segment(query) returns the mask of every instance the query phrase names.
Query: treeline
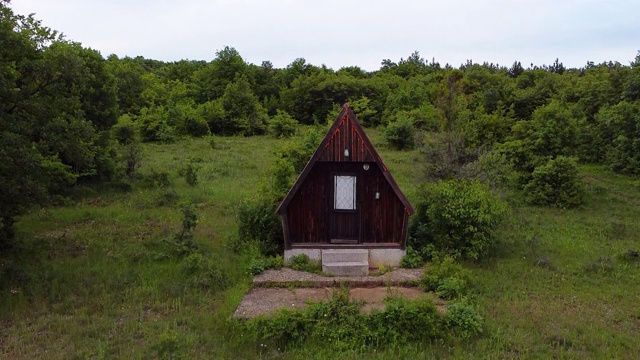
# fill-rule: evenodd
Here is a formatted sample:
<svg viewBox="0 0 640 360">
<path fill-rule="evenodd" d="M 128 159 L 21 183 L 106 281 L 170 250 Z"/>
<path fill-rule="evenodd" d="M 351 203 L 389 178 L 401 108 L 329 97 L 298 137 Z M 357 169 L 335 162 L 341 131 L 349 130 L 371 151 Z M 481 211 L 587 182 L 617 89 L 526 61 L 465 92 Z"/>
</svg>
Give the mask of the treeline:
<svg viewBox="0 0 640 360">
<path fill-rule="evenodd" d="M 410 125 L 416 131 L 455 131 L 463 133 L 467 143 L 477 146 L 489 146 L 509 140 L 537 149 L 528 149 L 532 154 L 577 156 L 582 162 L 609 163 L 615 171 L 631 174 L 640 174 L 640 131 L 638 127 L 640 108 L 640 53 L 628 67 L 617 62 L 595 64 L 590 62 L 578 69 L 567 69 L 557 60 L 549 66 L 523 68 L 518 61 L 509 67 L 469 61 L 458 68 L 426 61 L 416 52 L 397 62 L 383 60 L 380 70 L 368 72 L 354 66 L 337 70 L 309 64 L 303 59 L 297 59 L 283 69 L 274 68 L 268 60 L 259 65 L 247 63 L 235 49 L 227 47 L 217 52 L 212 62 L 186 60 L 168 63 L 140 58 L 107 58 L 105 66 L 114 77 L 118 117 L 130 119 L 139 126 L 144 141 L 171 141 L 174 137 L 186 134 L 201 136 L 211 133 L 217 135 L 260 135 L 278 127 L 285 117 L 302 124 L 324 124 L 336 114 L 336 108 L 349 101 L 364 126 Z M 406 145 L 402 136 L 394 144 L 399 147 Z"/>
<path fill-rule="evenodd" d="M 247 63 L 232 46 L 219 50 L 212 61 L 192 61 L 164 62 L 142 58 L 104 57 L 98 52 L 67 40 L 32 17 L 14 14 L 7 0 L 0 0 L 0 214 L 2 221 L 0 244 L 9 244 L 13 236 L 13 220 L 29 206 L 44 203 L 65 196 L 69 188 L 80 183 L 111 180 L 133 172 L 135 167 L 136 141 L 170 142 L 181 136 L 230 135 L 258 135 L 270 132 L 277 136 L 289 135 L 296 124 L 325 124 L 345 101 L 351 104 L 364 126 L 386 126 L 389 144 L 401 148 L 414 147 L 414 135 L 422 133 L 455 135 L 463 149 L 489 148 L 501 143 L 503 151 L 518 166 L 531 172 L 542 157 L 575 156 L 581 161 L 610 164 L 614 171 L 640 175 L 640 53 L 629 66 L 612 62 L 599 64 L 589 63 L 578 69 L 567 69 L 558 60 L 549 66 L 523 68 L 518 61 L 509 67 L 469 61 L 458 68 L 423 59 L 418 52 L 396 62 L 384 59 L 378 71 L 367 72 L 356 66 L 335 69 L 310 64 L 300 58 L 280 70 L 266 60 L 259 65 Z"/>
</svg>

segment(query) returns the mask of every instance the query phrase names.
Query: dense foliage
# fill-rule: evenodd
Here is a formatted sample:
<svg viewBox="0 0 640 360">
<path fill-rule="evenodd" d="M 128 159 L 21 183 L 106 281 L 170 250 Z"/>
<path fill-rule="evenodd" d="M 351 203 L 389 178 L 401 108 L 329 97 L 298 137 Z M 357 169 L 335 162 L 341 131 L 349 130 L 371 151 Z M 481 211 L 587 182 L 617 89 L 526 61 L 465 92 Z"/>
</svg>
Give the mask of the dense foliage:
<svg viewBox="0 0 640 360">
<path fill-rule="evenodd" d="M 531 176 L 531 181 L 524 188 L 527 199 L 531 203 L 539 205 L 551 205 L 559 207 L 568 208 L 579 206 L 582 202 L 584 193 L 584 189 L 581 183 L 577 165 L 573 159 L 562 156 L 558 156 L 557 158 L 549 160 L 546 164 L 536 167 Z"/>
<path fill-rule="evenodd" d="M 422 192 L 422 198 L 417 205 L 415 217 L 409 230 L 410 237 L 409 241 L 411 246 L 422 251 L 426 257 L 430 257 L 429 251 L 476 259 L 485 254 L 496 245 L 495 230 L 507 211 L 507 205 L 495 195 L 491 193 L 486 185 L 476 181 L 467 181 L 451 180 L 436 183 L 425 187 Z"/>
<path fill-rule="evenodd" d="M 31 16 L 15 15 L 5 2 L 0 2 L 0 109 L 0 216 L 2 220 L 0 231 L 0 249 L 10 247 L 13 239 L 13 225 L 15 217 L 34 204 L 54 201 L 67 192 L 69 186 L 93 179 L 107 180 L 113 177 L 117 171 L 114 145 L 110 138 L 108 129 L 115 124 L 117 117 L 117 98 L 115 78 L 108 68 L 106 62 L 98 52 L 65 40 L 55 31 L 43 26 Z"/>
<path fill-rule="evenodd" d="M 403 345 L 413 342 L 426 342 L 438 339 L 448 339 L 450 333 L 455 333 L 467 338 L 481 333 L 483 319 L 475 308 L 462 303 L 453 306 L 453 310 L 444 315 L 436 309 L 435 304 L 429 299 L 424 297 L 413 300 L 407 300 L 402 297 L 390 295 L 386 300 L 386 308 L 381 311 L 375 310 L 368 314 L 362 314 L 360 310 L 363 304 L 350 299 L 347 290 L 335 290 L 329 301 L 313 303 L 304 311 L 293 311 L 286 308 L 269 317 L 260 317 L 247 322 L 247 331 L 256 334 L 263 346 L 276 348 L 284 352 L 309 342 L 329 347 L 335 351 L 363 350 L 368 347 L 381 348 Z"/>
</svg>

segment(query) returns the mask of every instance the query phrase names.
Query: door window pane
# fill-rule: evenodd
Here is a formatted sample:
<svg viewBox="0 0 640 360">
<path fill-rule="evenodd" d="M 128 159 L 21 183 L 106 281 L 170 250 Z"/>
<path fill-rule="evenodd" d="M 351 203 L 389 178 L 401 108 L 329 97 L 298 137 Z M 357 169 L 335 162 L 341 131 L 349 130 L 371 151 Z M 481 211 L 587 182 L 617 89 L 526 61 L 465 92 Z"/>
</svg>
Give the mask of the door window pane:
<svg viewBox="0 0 640 360">
<path fill-rule="evenodd" d="M 334 209 L 341 210 L 356 210 L 356 176 L 334 176 Z"/>
</svg>

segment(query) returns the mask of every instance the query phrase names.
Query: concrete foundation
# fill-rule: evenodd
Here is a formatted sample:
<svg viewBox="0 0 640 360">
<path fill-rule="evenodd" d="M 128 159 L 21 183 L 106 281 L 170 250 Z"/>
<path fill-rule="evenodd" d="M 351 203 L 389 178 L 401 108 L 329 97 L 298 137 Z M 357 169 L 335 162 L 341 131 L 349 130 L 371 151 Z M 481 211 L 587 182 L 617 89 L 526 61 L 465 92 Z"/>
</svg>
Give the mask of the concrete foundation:
<svg viewBox="0 0 640 360">
<path fill-rule="evenodd" d="M 369 266 L 372 268 L 377 268 L 383 265 L 397 267 L 399 267 L 402 258 L 406 253 L 406 249 L 369 249 Z"/>
<path fill-rule="evenodd" d="M 285 250 L 284 255 L 284 259 L 285 263 L 290 261 L 291 257 L 300 255 L 301 254 L 305 254 L 312 260 L 321 261 L 322 255 L 321 249 L 301 248 L 303 249 L 295 249 Z"/>
<path fill-rule="evenodd" d="M 368 263 L 370 268 L 377 268 L 383 265 L 396 267 L 400 266 L 401 259 L 406 254 L 406 250 L 394 248 L 383 248 L 381 249 L 356 249 L 359 250 L 364 250 L 368 252 Z M 306 254 L 311 260 L 322 261 L 322 255 L 323 251 L 338 250 L 344 250 L 341 248 L 325 249 L 299 248 L 297 249 L 293 249 L 285 250 L 284 257 L 285 262 L 287 262 L 294 256 L 302 254 Z"/>
</svg>

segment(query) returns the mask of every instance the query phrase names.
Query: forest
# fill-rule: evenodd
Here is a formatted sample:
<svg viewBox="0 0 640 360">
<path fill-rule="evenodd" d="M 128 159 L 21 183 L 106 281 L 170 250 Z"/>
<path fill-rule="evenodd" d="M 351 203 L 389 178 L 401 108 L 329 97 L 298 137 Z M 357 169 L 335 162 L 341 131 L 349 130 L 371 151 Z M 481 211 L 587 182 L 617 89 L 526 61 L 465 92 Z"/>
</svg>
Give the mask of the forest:
<svg viewBox="0 0 640 360">
<path fill-rule="evenodd" d="M 640 167 L 640 50 L 629 64 L 587 62 L 581 68 L 566 68 L 558 58 L 549 65 L 502 65 L 469 61 L 456 67 L 423 58 L 418 50 L 399 60 L 382 59 L 379 70 L 366 71 L 354 65 L 336 70 L 295 58 L 286 68 L 275 68 L 268 59 L 258 65 L 247 62 L 231 45 L 218 50 L 214 59 L 169 62 L 104 54 L 62 36 L 33 17 L 14 13 L 6 0 L 0 1 L 0 216 L 0 324 L 13 332 L 0 332 L 0 344 L 18 357 L 42 352 L 15 339 L 37 335 L 39 320 L 24 325 L 9 314 L 26 314 L 35 303 L 40 315 L 55 316 L 62 338 L 89 342 L 86 346 L 52 348 L 53 355 L 87 357 L 165 357 L 194 355 L 197 347 L 227 358 L 237 356 L 223 341 L 242 347 L 249 341 L 243 357 L 262 357 L 264 351 L 248 339 L 203 339 L 224 333 L 231 337 L 242 332 L 224 319 L 249 284 L 245 269 L 234 269 L 235 264 L 263 267 L 282 246 L 276 207 L 344 103 L 349 103 L 416 207 L 417 213 L 410 227 L 410 243 L 420 264 L 447 253 L 478 273 L 477 305 L 485 308 L 487 318 L 503 316 L 488 303 L 524 302 L 517 294 L 503 300 L 485 289 L 503 290 L 491 277 L 505 281 L 522 267 L 535 268 L 532 283 L 548 292 L 548 275 L 553 283 L 572 289 L 559 295 L 564 305 L 576 293 L 586 295 L 582 308 L 594 300 L 593 287 L 602 285 L 613 298 L 632 300 L 622 288 L 638 281 L 636 224 Z M 488 318 L 486 341 L 459 345 L 469 354 L 490 349 L 498 357 L 518 356 L 517 347 L 528 346 L 521 356 L 604 355 L 590 344 L 602 328 L 577 331 L 553 330 L 526 339 L 529 323 L 512 326 Z M 446 201 L 458 200 L 470 207 L 475 199 L 487 207 L 459 237 L 433 213 L 447 213 Z M 586 231 L 583 245 L 565 244 L 544 253 L 539 244 L 540 237 L 568 236 L 561 227 L 563 219 L 579 222 L 574 231 Z M 436 343 L 404 351 L 433 356 L 465 356 L 449 343 Z M 637 354 L 633 340 L 617 333 L 599 341 L 615 344 L 615 355 Z M 623 312 L 636 320 L 618 320 L 622 331 L 638 331 L 636 308 L 633 304 Z M 235 253 L 243 239 L 256 240 L 257 254 Z M 130 317 L 145 322 L 150 311 L 163 325 L 127 325 Z M 84 329 L 68 334 L 63 329 L 68 314 L 84 318 L 71 326 Z M 606 252 L 599 236 L 617 238 L 616 254 Z M 579 265 L 563 260 L 574 248 L 585 249 Z M 203 307 L 214 310 L 216 326 L 202 320 Z M 134 339 L 103 337 L 115 328 Z M 182 217 L 182 230 L 173 235 L 170 225 Z M 315 350 L 302 347 L 290 357 L 307 356 Z M 87 274 L 72 274 L 71 266 L 87 267 Z M 575 287 L 567 285 L 573 275 L 585 282 Z M 618 267 L 616 255 L 633 259 Z M 204 335 L 195 335 L 185 328 L 187 322 Z M 111 316 L 121 316 L 126 325 L 114 324 Z M 537 267 L 519 258 L 533 255 Z M 174 287 L 175 283 L 191 284 L 195 290 Z M 86 290 L 74 289 L 73 280 L 86 285 Z M 142 312 L 126 313 L 129 306 L 146 309 Z M 550 344 L 547 350 L 535 348 L 538 341 Z M 214 265 L 206 256 L 225 259 Z M 394 358 L 394 352 L 379 354 L 380 358 Z M 117 231 L 111 218 L 123 220 Z M 451 193 L 461 194 L 462 199 L 448 199 Z M 514 336 L 502 340 L 500 330 Z M 182 275 L 169 274 L 177 265 Z M 491 269 L 486 261 L 502 263 Z M 126 300 L 108 298 L 112 292 Z M 210 292 L 219 297 L 203 300 Z M 104 296 L 104 302 L 87 299 Z M 90 320 L 94 310 L 100 320 Z"/>
</svg>

